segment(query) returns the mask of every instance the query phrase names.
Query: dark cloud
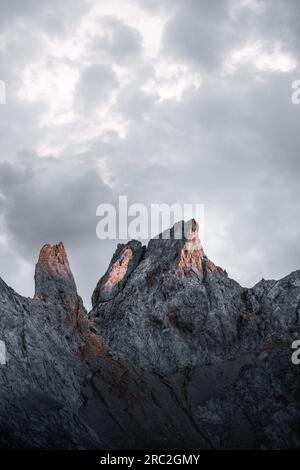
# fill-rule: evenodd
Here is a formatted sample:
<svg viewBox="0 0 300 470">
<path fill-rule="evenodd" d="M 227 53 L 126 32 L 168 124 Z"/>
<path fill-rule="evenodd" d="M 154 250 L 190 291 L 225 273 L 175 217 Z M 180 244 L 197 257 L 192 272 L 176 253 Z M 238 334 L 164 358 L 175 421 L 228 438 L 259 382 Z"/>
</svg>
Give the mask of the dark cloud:
<svg viewBox="0 0 300 470">
<path fill-rule="evenodd" d="M 297 267 L 299 263 L 299 251 L 296 247 L 300 232 L 297 216 L 300 193 L 298 182 L 300 172 L 298 153 L 300 141 L 298 130 L 299 109 L 290 102 L 290 75 L 280 74 L 265 74 L 265 80 L 256 82 L 249 68 L 248 73 L 248 87 L 244 87 L 245 71 L 220 83 L 212 79 L 180 102 L 164 102 L 154 105 L 149 112 L 145 121 L 140 121 L 139 126 L 133 124 L 128 133 L 125 148 L 112 147 L 113 161 L 118 162 L 119 174 L 115 183 L 125 193 L 131 194 L 133 200 L 155 201 L 204 203 L 206 208 L 206 245 L 222 266 L 228 267 L 230 273 L 248 285 L 254 283 L 261 277 L 278 277 Z M 130 163 L 130 174 L 124 179 L 123 162 Z M 218 249 L 218 236 L 223 241 Z M 241 258 L 236 253 L 242 253 Z M 157 164 L 153 165 L 154 158 Z"/>
<path fill-rule="evenodd" d="M 5 25 L 10 25 L 11 20 L 15 21 L 19 18 L 31 18 L 31 17 L 39 14 L 43 8 L 43 3 L 38 0 L 25 0 L 21 2 L 18 0 L 1 0 L 1 16 L 0 22 Z"/>
<path fill-rule="evenodd" d="M 163 38 L 163 46 L 166 52 L 175 58 L 192 61 L 202 68 L 202 72 L 206 72 L 215 67 L 220 67 L 224 61 L 230 54 L 234 48 L 261 41 L 266 49 L 271 50 L 275 45 L 279 45 L 285 53 L 289 51 L 299 55 L 300 35 L 298 26 L 300 14 L 300 9 L 297 0 L 260 1 L 238 2 L 227 0 L 220 2 L 216 0 L 209 1 L 205 0 L 184 0 L 176 2 L 177 9 L 165 27 Z"/>
<path fill-rule="evenodd" d="M 230 1 L 226 0 L 221 2 L 217 0 L 213 0 L 209 2 L 205 0 L 187 0 L 185 1 L 179 1 L 177 11 L 167 25 L 164 32 L 164 45 L 166 52 L 172 54 L 172 57 L 188 59 L 195 61 L 205 68 L 218 65 L 220 60 L 227 49 L 235 44 L 236 38 L 242 31 L 234 29 L 230 15 Z"/>
<path fill-rule="evenodd" d="M 76 107 L 78 106 L 80 111 L 94 111 L 99 105 L 104 103 L 109 98 L 110 94 L 118 85 L 118 81 L 115 73 L 107 66 L 103 64 L 94 64 L 83 69 L 79 82 L 76 88 L 74 98 Z"/>
<path fill-rule="evenodd" d="M 93 46 L 96 53 L 104 49 L 105 52 L 110 54 L 111 56 L 116 62 L 121 63 L 131 58 L 136 58 L 142 52 L 143 40 L 141 34 L 136 29 L 126 25 L 123 21 L 110 17 L 106 17 L 101 23 L 101 27 L 104 28 L 104 37 L 96 38 Z"/>
<path fill-rule="evenodd" d="M 300 40 L 300 33 L 299 29 L 300 13 L 299 2 L 296 0 L 279 0 L 273 3 L 271 0 L 260 2 L 261 9 L 258 15 L 252 15 L 251 22 L 251 27 L 254 28 L 257 33 L 271 42 L 280 40 L 288 49 L 292 50 L 297 54 L 299 54 Z"/>
<path fill-rule="evenodd" d="M 152 94 L 146 93 L 142 90 L 138 89 L 134 83 L 132 86 L 125 87 L 127 88 L 118 94 L 118 105 L 119 109 L 126 117 L 131 119 L 135 121 L 135 122 L 146 117 L 153 107 L 158 96 Z"/>
<path fill-rule="evenodd" d="M 44 243 L 56 243 L 63 240 L 72 256 L 79 286 L 82 290 L 86 302 L 89 302 L 89 296 L 100 274 L 105 268 L 102 252 L 99 260 L 99 241 L 96 237 L 96 207 L 101 203 L 114 200 L 114 195 L 98 176 L 95 168 L 86 166 L 84 170 L 78 162 L 72 166 L 72 161 L 63 166 L 59 160 L 52 158 L 39 158 L 33 154 L 18 155 L 19 162 L 13 164 L 6 162 L 0 163 L 0 184 L 2 197 L 4 201 L 0 207 L 0 214 L 3 218 L 3 228 L 9 240 L 10 248 L 14 250 L 16 256 L 20 256 L 30 264 L 37 258 L 38 251 Z"/>
<path fill-rule="evenodd" d="M 6 106 L 0 108 L 1 117 L 0 136 L 1 151 L 0 162 L 0 275 L 23 293 L 28 292 L 29 276 L 41 244 L 65 241 L 80 290 L 86 301 L 100 276 L 105 270 L 117 242 L 100 242 L 96 237 L 96 207 L 102 202 L 116 202 L 117 194 L 128 194 L 129 202 L 160 203 L 204 203 L 206 212 L 205 243 L 207 253 L 243 284 L 253 284 L 262 277 L 278 278 L 300 267 L 298 202 L 300 198 L 298 149 L 300 145 L 299 120 L 300 107 L 291 103 L 291 82 L 299 77 L 299 7 L 297 1 L 250 1 L 246 2 L 182 0 L 164 2 L 137 0 L 120 1 L 119 10 L 102 17 L 99 2 L 32 2 L 5 2 L 0 21 L 4 29 L 0 66 L 0 79 L 6 79 L 9 99 Z M 141 23 L 149 18 L 149 24 L 141 24 L 126 14 L 126 4 L 141 8 Z M 165 21 L 160 48 L 151 47 L 152 35 L 159 34 L 160 29 L 150 28 Z M 233 52 L 246 47 L 253 48 L 234 58 Z M 28 84 L 28 72 L 34 81 Z M 289 66 L 291 57 L 296 66 Z"/>
</svg>

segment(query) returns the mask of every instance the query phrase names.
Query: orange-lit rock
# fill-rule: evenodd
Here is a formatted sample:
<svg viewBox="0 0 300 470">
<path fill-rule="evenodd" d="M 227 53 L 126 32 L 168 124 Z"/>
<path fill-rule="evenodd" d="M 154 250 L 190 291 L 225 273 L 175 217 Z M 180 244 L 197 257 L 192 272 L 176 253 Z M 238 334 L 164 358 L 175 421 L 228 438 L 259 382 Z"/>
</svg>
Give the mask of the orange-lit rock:
<svg viewBox="0 0 300 470">
<path fill-rule="evenodd" d="M 63 324 L 66 320 L 72 327 L 82 331 L 87 328 L 87 323 L 86 312 L 83 306 L 81 298 L 78 296 L 77 289 L 73 275 L 71 271 L 64 245 L 61 241 L 59 244 L 52 246 L 48 244 L 44 245 L 41 250 L 35 272 L 35 294 L 34 298 L 39 302 L 49 302 L 57 304 L 57 317 L 61 317 Z"/>
<path fill-rule="evenodd" d="M 119 260 L 114 263 L 109 273 L 106 281 L 103 287 L 104 292 L 110 293 L 115 285 L 119 283 L 123 279 L 127 272 L 129 263 L 132 259 L 133 256 L 132 249 L 128 247 L 123 252 Z"/>
<path fill-rule="evenodd" d="M 92 295 L 92 303 L 93 307 L 99 303 L 111 299 L 121 291 L 124 287 L 128 278 L 138 265 L 144 252 L 144 249 L 140 242 L 132 240 L 127 244 L 119 244 L 107 271 L 99 281 Z"/>
<path fill-rule="evenodd" d="M 37 271 L 45 273 L 52 276 L 58 276 L 73 277 L 70 268 L 67 256 L 64 245 L 61 241 L 59 244 L 52 246 L 49 244 L 44 245 L 40 252 L 39 259 L 36 268 Z"/>
<path fill-rule="evenodd" d="M 185 226 L 187 232 L 185 236 L 187 240 L 181 250 L 180 257 L 179 267 L 186 273 L 191 272 L 202 272 L 202 261 L 205 254 L 201 242 L 199 238 L 199 228 L 197 222 L 193 219 Z"/>
</svg>

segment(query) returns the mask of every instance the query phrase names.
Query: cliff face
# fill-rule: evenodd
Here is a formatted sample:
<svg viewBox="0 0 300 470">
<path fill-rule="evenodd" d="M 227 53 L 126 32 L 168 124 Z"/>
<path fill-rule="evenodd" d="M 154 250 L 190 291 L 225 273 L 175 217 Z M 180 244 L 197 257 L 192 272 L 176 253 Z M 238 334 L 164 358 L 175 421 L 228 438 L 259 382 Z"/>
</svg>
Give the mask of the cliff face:
<svg viewBox="0 0 300 470">
<path fill-rule="evenodd" d="M 2 447 L 85 448 L 113 449 L 130 448 L 293 448 L 300 446 L 300 368 L 291 363 L 291 341 L 300 337 L 300 270 L 279 281 L 261 281 L 252 289 L 243 288 L 207 258 L 200 241 L 196 221 L 176 225 L 171 230 L 169 240 L 166 233 L 150 241 L 147 248 L 135 241 L 119 246 L 106 273 L 99 282 L 92 297 L 93 309 L 88 315 L 79 296 L 63 245 L 43 247 L 36 269 L 36 291 L 34 299 L 24 299 L 0 280 L 0 312 L 1 338 L 6 344 L 8 361 L 6 366 L 0 366 L 0 430 Z"/>
<path fill-rule="evenodd" d="M 109 345 L 117 359 L 123 358 L 131 361 L 138 366 L 163 372 L 174 371 L 180 368 L 216 363 L 233 359 L 238 355 L 261 351 L 269 341 L 292 341 L 292 337 L 298 333 L 299 326 L 297 313 L 299 294 L 299 273 L 294 273 L 281 281 L 262 281 L 252 289 L 244 289 L 236 282 L 228 277 L 227 273 L 212 263 L 205 254 L 198 236 L 198 226 L 190 224 L 190 231 L 180 239 L 166 239 L 160 238 L 151 240 L 141 257 L 141 247 L 129 245 L 119 247 L 108 271 L 99 283 L 94 294 L 95 299 L 98 291 L 104 290 L 129 247 L 138 254 L 139 262 L 127 275 L 125 269 L 123 274 L 126 281 L 120 280 L 120 288 L 116 283 L 109 299 L 99 298 L 90 315 L 94 320 L 98 331 Z"/>
</svg>

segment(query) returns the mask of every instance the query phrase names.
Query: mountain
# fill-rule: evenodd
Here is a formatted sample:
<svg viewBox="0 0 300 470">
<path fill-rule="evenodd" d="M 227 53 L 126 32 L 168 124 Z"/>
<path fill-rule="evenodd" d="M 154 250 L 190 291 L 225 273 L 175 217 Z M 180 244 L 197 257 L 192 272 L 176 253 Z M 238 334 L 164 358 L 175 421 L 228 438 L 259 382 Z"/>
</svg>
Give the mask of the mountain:
<svg viewBox="0 0 300 470">
<path fill-rule="evenodd" d="M 135 448 L 170 449 L 214 449 L 243 448 L 292 449 L 300 447 L 300 367 L 292 364 L 292 342 L 300 336 L 300 270 L 278 281 L 261 281 L 250 289 L 243 288 L 207 257 L 199 239 L 197 223 L 193 220 L 186 223 L 179 223 L 144 246 L 135 240 L 118 246 L 106 273 L 99 281 L 92 297 L 92 311 L 87 313 L 79 296 L 63 244 L 43 247 L 36 267 L 34 299 L 22 298 L 0 279 L 0 339 L 6 342 L 7 364 L 0 367 L 0 431 L 2 448 L 128 449 Z"/>
</svg>

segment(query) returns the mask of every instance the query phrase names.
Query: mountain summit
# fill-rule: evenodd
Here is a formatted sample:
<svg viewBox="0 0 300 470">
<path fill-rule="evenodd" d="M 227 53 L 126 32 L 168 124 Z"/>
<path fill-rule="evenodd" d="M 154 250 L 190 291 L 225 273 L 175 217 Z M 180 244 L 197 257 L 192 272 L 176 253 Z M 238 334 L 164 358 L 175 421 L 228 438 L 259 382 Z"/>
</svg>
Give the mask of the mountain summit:
<svg viewBox="0 0 300 470">
<path fill-rule="evenodd" d="M 291 341 L 300 337 L 300 270 L 278 281 L 261 281 L 250 289 L 243 288 L 207 257 L 200 241 L 198 223 L 192 221 L 180 223 L 150 241 L 147 247 L 136 241 L 118 245 L 107 271 L 98 283 L 92 297 L 93 310 L 88 314 L 82 305 L 63 244 L 43 246 L 35 272 L 36 289 L 34 300 L 21 297 L 0 280 L 0 304 L 1 340 L 6 342 L 8 363 L 0 368 L 0 430 L 2 447 L 113 449 L 144 448 L 162 449 L 295 448 L 300 447 L 300 368 L 293 365 L 291 359 Z"/>
</svg>

